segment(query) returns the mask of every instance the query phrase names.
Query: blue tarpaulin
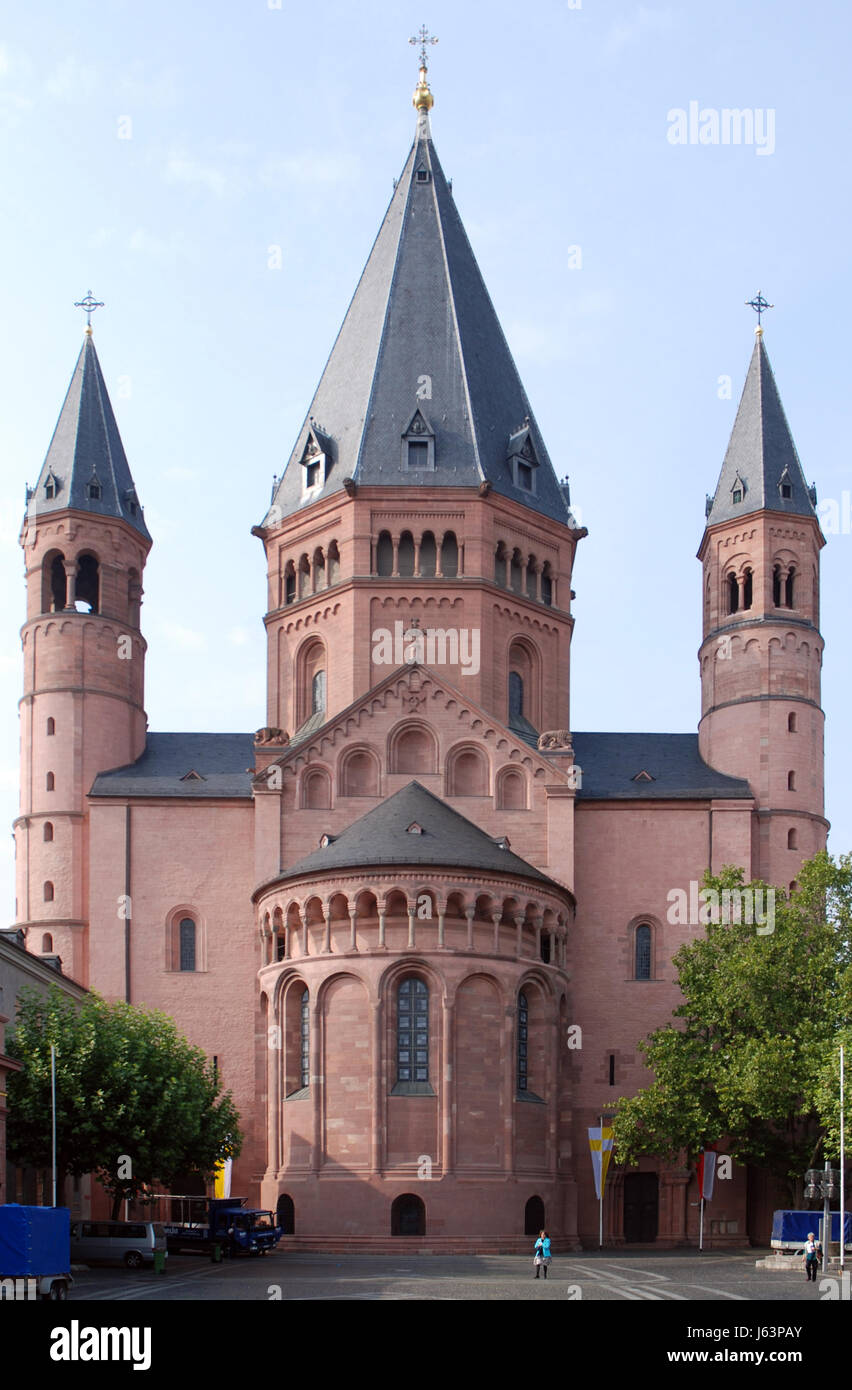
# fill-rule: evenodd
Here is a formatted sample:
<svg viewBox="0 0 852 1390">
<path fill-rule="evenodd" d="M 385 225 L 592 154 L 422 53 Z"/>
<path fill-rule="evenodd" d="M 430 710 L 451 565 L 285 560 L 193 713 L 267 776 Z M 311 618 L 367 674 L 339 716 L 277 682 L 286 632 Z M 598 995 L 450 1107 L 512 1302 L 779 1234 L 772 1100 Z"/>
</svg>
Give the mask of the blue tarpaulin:
<svg viewBox="0 0 852 1390">
<path fill-rule="evenodd" d="M 802 1247 L 810 1231 L 819 1236 L 819 1223 L 822 1218 L 822 1212 L 818 1211 L 776 1210 L 773 1214 L 771 1245 L 777 1249 Z M 844 1246 L 848 1248 L 852 1243 L 852 1213 L 846 1212 L 844 1218 Z M 840 1212 L 832 1212 L 831 1217 L 831 1241 L 839 1241 L 840 1221 Z"/>
<path fill-rule="evenodd" d="M 70 1212 L 68 1208 L 50 1208 L 5 1204 L 0 1206 L 0 1277 L 19 1277 L 67 1273 L 70 1269 Z"/>
</svg>

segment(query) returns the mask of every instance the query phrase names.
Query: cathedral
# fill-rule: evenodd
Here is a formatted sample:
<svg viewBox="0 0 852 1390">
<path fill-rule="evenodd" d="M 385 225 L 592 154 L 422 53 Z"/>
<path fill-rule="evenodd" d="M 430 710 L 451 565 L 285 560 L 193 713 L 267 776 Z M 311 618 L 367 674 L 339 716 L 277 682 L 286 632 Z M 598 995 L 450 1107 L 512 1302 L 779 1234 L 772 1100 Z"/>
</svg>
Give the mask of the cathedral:
<svg viewBox="0 0 852 1390">
<path fill-rule="evenodd" d="M 527 1250 L 530 1234 L 546 1224 L 558 1252 L 597 1245 L 599 1212 L 587 1134 L 650 1078 L 636 1044 L 679 1004 L 672 954 L 701 928 L 670 904 L 726 864 L 785 888 L 825 841 L 818 561 L 823 538 L 759 330 L 738 411 L 700 542 L 702 716 L 696 734 L 574 731 L 569 705 L 574 551 L 587 535 L 552 464 L 431 140 L 432 97 L 424 58 L 415 95 L 415 140 L 295 443 L 256 534 L 268 574 L 266 711 L 256 732 L 149 732 L 144 704 L 143 576 L 152 544 L 89 327 L 22 528 L 26 576 L 16 919 L 31 951 L 61 961 L 62 973 L 108 997 L 163 1010 L 215 1063 L 241 1114 L 244 1139 L 231 1190 L 275 1211 L 297 1249 Z M 647 1158 L 635 1169 L 610 1168 L 603 1210 L 605 1244 L 688 1245 L 697 1231 L 695 1175 L 684 1166 Z M 735 1165 L 708 1207 L 706 1233 L 715 1247 L 767 1240 L 773 1196 L 762 1173 Z"/>
</svg>

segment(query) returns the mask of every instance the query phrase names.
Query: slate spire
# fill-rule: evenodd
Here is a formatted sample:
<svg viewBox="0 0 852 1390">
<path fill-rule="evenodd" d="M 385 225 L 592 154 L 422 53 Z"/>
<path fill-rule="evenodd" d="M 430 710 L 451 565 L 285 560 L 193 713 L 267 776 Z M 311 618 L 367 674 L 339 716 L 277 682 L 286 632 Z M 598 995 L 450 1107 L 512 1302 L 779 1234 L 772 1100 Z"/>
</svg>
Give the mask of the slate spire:
<svg viewBox="0 0 852 1390">
<path fill-rule="evenodd" d="M 815 516 L 816 491 L 806 483 L 763 341 L 763 330 L 759 328 L 743 391 L 715 495 L 707 504 L 707 527 L 764 509 L 788 514 Z"/>
<path fill-rule="evenodd" d="M 150 539 L 124 450 L 92 337 L 90 327 L 86 332 L 71 381 L 35 488 L 27 490 L 27 517 L 31 522 L 49 513 L 71 509 L 123 520 L 146 538 Z"/>
<path fill-rule="evenodd" d="M 265 520 L 267 526 L 317 498 L 341 491 L 346 479 L 364 485 L 434 488 L 491 486 L 496 492 L 569 524 L 574 524 L 458 212 L 431 137 L 429 113 L 433 100 L 423 69 L 413 100 L 417 112 L 415 138 L 376 239 Z M 429 426 L 418 442 L 408 437 L 417 411 Z"/>
</svg>

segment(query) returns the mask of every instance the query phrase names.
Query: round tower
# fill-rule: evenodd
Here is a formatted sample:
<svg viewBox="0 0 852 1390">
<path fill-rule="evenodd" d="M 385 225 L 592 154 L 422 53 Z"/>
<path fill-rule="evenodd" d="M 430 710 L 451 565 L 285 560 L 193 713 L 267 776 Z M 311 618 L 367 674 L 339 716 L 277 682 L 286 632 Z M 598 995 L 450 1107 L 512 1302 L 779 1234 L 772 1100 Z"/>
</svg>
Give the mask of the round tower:
<svg viewBox="0 0 852 1390">
<path fill-rule="evenodd" d="M 806 485 L 759 328 L 746 382 L 715 496 L 708 500 L 707 525 L 699 553 L 703 568 L 703 640 L 699 655 L 702 685 L 702 718 L 698 731 L 703 760 L 723 772 L 747 778 L 757 801 L 758 831 L 753 841 L 752 875 L 785 888 L 795 882 L 800 864 L 826 845 L 827 823 L 824 818 L 823 717 L 820 698 L 823 641 L 819 629 L 819 552 L 825 543 L 815 511 L 816 491 Z"/>
<path fill-rule="evenodd" d="M 144 682 L 145 643 L 140 630 L 142 576 L 151 541 L 128 466 L 89 327 L 37 485 L 27 491 L 27 507 L 20 538 L 25 558 L 27 617 L 23 627 L 24 691 L 21 701 L 21 804 L 15 826 L 17 867 L 16 922 L 27 931 L 29 950 L 61 956 L 66 973 L 86 984 L 85 933 L 88 914 L 86 795 L 97 773 L 134 761 L 143 752 L 145 739 Z"/>
</svg>

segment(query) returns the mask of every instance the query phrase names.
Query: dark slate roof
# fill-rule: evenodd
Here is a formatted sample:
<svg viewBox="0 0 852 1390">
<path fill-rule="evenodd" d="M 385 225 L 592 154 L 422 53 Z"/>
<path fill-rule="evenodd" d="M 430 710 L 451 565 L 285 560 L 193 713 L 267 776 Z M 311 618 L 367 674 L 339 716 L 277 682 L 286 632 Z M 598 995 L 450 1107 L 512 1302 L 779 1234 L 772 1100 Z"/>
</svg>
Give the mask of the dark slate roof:
<svg viewBox="0 0 852 1390">
<path fill-rule="evenodd" d="M 572 733 L 575 763 L 581 770 L 580 799 L 610 800 L 631 799 L 681 799 L 752 798 L 752 793 L 748 781 L 718 772 L 705 763 L 699 755 L 697 734 L 643 733 Z M 633 780 L 642 773 L 647 773 L 653 780 Z"/>
<path fill-rule="evenodd" d="M 252 798 L 252 775 L 248 770 L 254 764 L 254 735 L 250 733 L 148 733 L 145 751 L 135 763 L 99 774 L 94 781 L 90 795 L 110 797 L 166 797 L 191 799 L 220 798 Z"/>
<path fill-rule="evenodd" d="M 795 515 L 815 516 L 815 494 L 809 493 L 761 335 L 757 337 L 736 417 L 712 506 L 706 518 L 709 526 L 764 509 Z M 736 504 L 732 500 L 734 486 L 744 484 L 743 502 Z M 788 500 L 781 495 L 781 481 L 791 483 L 792 495 Z"/>
<path fill-rule="evenodd" d="M 286 878 L 300 877 L 311 872 L 394 864 L 436 867 L 458 867 L 474 871 L 507 873 L 551 884 L 552 880 L 508 849 L 501 849 L 495 840 L 416 781 L 412 781 L 337 835 L 327 847 L 316 850 L 286 870 Z M 409 832 L 408 827 L 415 822 L 422 827 L 423 834 Z"/>
<path fill-rule="evenodd" d="M 338 493 L 346 477 L 363 484 L 393 484 L 424 487 L 477 486 L 487 478 L 495 491 L 566 523 L 574 524 L 431 140 L 428 112 L 420 112 L 414 143 L 263 525 L 269 525 L 303 505 L 302 462 L 313 425 L 331 440 L 325 487 L 313 497 Z M 402 438 L 418 406 L 434 432 L 436 469 L 409 472 L 403 464 Z M 537 461 L 535 496 L 514 486 L 507 451 L 511 437 L 527 427 Z M 431 377 L 431 395 L 417 396 L 418 382 Z M 428 172 L 427 182 L 418 182 L 418 169 Z"/>
<path fill-rule="evenodd" d="M 92 337 L 88 332 L 85 337 L 48 451 L 35 488 L 28 497 L 28 515 L 30 519 L 70 508 L 108 517 L 121 518 L 147 539 L 151 539 L 143 517 Z M 57 485 L 54 498 L 47 498 L 45 486 L 51 474 Z M 88 486 L 94 479 L 100 486 L 100 498 L 88 497 Z M 137 503 L 135 516 L 130 508 L 133 501 Z"/>
</svg>

